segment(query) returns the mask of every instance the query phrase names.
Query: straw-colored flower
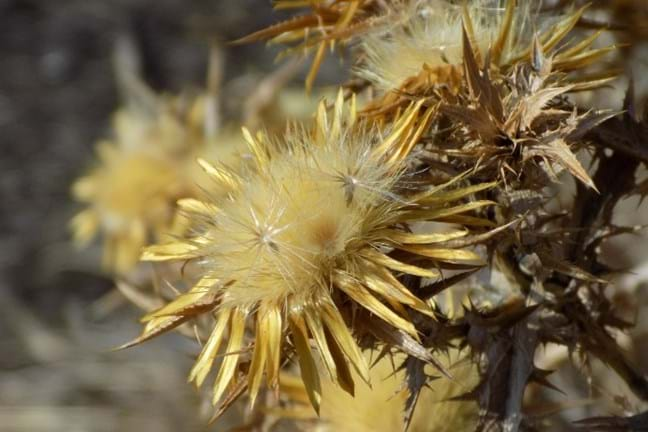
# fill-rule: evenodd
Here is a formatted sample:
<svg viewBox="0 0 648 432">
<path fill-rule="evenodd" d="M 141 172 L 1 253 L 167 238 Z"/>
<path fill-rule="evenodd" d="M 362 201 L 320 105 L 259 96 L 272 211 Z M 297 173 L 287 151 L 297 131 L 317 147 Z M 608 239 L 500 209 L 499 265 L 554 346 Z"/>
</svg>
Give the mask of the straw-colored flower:
<svg viewBox="0 0 648 432">
<path fill-rule="evenodd" d="M 595 32 L 590 36 L 565 43 L 565 39 L 584 12 L 584 8 L 562 16 L 554 16 L 538 13 L 534 2 L 507 0 L 505 8 L 500 8 L 497 1 L 469 1 L 463 5 L 443 0 L 410 1 L 409 7 L 391 13 L 399 18 L 362 38 L 363 64 L 355 70 L 359 76 L 366 79 L 383 92 L 395 91 L 409 95 L 427 95 L 436 86 L 442 85 L 452 89 L 460 86 L 462 77 L 463 51 L 462 32 L 466 29 L 479 62 L 485 59 L 487 51 L 491 67 L 506 71 L 515 64 L 531 61 L 533 37 L 537 33 L 543 52 L 553 55 L 553 71 L 564 73 L 580 70 L 598 60 L 615 47 L 591 48 L 601 31 Z M 572 90 L 590 88 L 607 82 L 614 73 L 604 73 L 593 76 L 583 76 L 572 79 Z M 375 104 L 375 110 L 393 101 L 394 96 L 388 94 L 388 98 Z"/>
<path fill-rule="evenodd" d="M 204 174 L 194 166 L 196 158 L 201 157 L 207 160 L 218 160 L 235 167 L 240 158 L 238 152 L 244 142 L 238 133 L 234 134 L 226 128 L 213 135 L 207 131 L 207 98 L 157 97 L 155 107 L 146 109 L 134 104 L 121 109 L 115 114 L 113 122 L 114 139 L 100 141 L 97 145 L 98 162 L 93 169 L 74 183 L 72 190 L 75 198 L 88 206 L 73 218 L 71 225 L 75 240 L 81 246 L 87 245 L 100 232 L 104 238 L 103 267 L 109 271 L 122 274 L 132 269 L 139 259 L 143 247 L 161 239 L 163 235 L 180 231 L 184 221 L 175 215 L 177 199 L 194 196 L 198 193 L 197 183 L 204 181 Z"/>
<path fill-rule="evenodd" d="M 165 110 L 154 116 L 132 108 L 119 110 L 114 117 L 113 128 L 115 136 L 112 140 L 99 142 L 97 146 L 98 164 L 90 173 L 76 181 L 72 189 L 76 199 L 87 204 L 87 208 L 78 214 L 71 222 L 75 240 L 82 245 L 89 243 L 100 231 L 104 237 L 104 268 L 121 273 L 127 271 L 137 262 L 142 247 L 150 242 L 151 235 L 159 235 L 169 229 L 173 217 L 175 201 L 186 192 L 187 185 L 185 167 L 178 160 L 184 160 L 190 152 L 184 127 L 170 110 Z"/>
<path fill-rule="evenodd" d="M 134 345 L 175 327 L 200 314 L 215 314 L 215 326 L 189 377 L 199 385 L 205 380 L 224 341 L 226 352 L 214 383 L 213 398 L 216 404 L 230 388 L 226 402 L 240 389 L 243 375 L 253 404 L 264 379 L 270 387 L 277 388 L 282 354 L 296 351 L 303 379 L 313 407 L 319 408 L 322 388 L 313 350 L 316 346 L 329 378 L 351 393 L 353 388 L 349 364 L 363 380 L 369 381 L 368 367 L 348 327 L 352 315 L 369 312 L 371 319 L 381 320 L 394 330 L 418 338 L 408 308 L 433 316 L 430 307 L 393 275 L 392 271 L 429 278 L 437 278 L 446 263 L 479 265 L 480 258 L 471 251 L 444 246 L 442 242 L 468 234 L 464 228 L 444 233 L 413 234 L 408 228 L 410 222 L 434 220 L 455 222 L 465 217 L 464 213 L 491 204 L 487 201 L 477 201 L 451 206 L 452 202 L 492 185 L 481 185 L 447 191 L 448 185 L 409 190 L 413 185 L 404 181 L 404 159 L 427 125 L 411 123 L 421 104 L 410 107 L 386 135 L 370 125 L 355 121 L 354 103 L 347 110 L 340 94 L 330 119 L 322 104 L 312 130 L 293 125 L 279 140 L 245 134 L 254 160 L 239 173 L 221 166 L 200 162 L 215 184 L 229 188 L 228 200 L 209 200 L 210 184 L 204 185 L 208 196 L 205 200 L 184 200 L 179 203 L 196 227 L 194 236 L 172 243 L 149 247 L 142 258 L 149 261 L 190 260 L 199 266 L 202 276 L 192 289 L 143 319 L 147 324 L 141 336 L 126 346 Z M 247 325 L 253 327 L 253 344 L 245 337 Z"/>
</svg>

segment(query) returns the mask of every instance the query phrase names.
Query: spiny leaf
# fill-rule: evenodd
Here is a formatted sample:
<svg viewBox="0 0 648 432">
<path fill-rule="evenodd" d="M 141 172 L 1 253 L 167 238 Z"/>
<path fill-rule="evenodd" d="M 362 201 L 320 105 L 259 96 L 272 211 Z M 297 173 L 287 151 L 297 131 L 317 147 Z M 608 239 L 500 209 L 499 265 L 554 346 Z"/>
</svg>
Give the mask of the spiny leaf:
<svg viewBox="0 0 648 432">
<path fill-rule="evenodd" d="M 587 171 L 582 166 L 572 151 L 563 138 L 555 137 L 554 139 L 548 140 L 529 146 L 527 151 L 529 156 L 538 156 L 545 157 L 562 166 L 587 186 L 598 191 Z"/>
</svg>

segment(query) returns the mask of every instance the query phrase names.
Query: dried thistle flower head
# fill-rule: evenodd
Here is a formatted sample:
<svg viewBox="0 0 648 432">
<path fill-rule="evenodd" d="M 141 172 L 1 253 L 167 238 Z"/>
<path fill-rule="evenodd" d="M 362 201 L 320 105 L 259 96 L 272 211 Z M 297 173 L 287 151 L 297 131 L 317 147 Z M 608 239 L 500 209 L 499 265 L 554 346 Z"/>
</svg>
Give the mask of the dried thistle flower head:
<svg viewBox="0 0 648 432">
<path fill-rule="evenodd" d="M 609 112 L 588 112 L 580 115 L 563 95 L 572 89 L 575 85 L 556 85 L 553 60 L 545 56 L 541 43 L 536 38 L 533 53 L 535 67 L 524 65 L 513 68 L 508 75 L 490 74 L 487 63 L 480 71 L 468 34 L 464 31 L 464 83 L 455 96 L 447 98 L 454 104 L 441 106 L 441 110 L 454 122 L 456 135 L 449 140 L 460 148 L 460 152 L 475 159 L 477 163 L 496 172 L 488 177 L 499 177 L 505 181 L 511 177 L 524 181 L 527 187 L 540 187 L 552 180 L 557 180 L 557 172 L 564 168 L 585 184 L 595 189 L 591 179 L 576 157 L 575 152 L 583 145 L 582 138 L 589 129 L 613 115 Z"/>
<path fill-rule="evenodd" d="M 105 237 L 103 264 L 106 269 L 120 273 L 127 271 L 137 262 L 143 246 L 149 243 L 152 234 L 158 236 L 169 229 L 173 216 L 176 199 L 188 193 L 189 185 L 183 161 L 193 152 L 191 140 L 187 136 L 186 128 L 175 115 L 171 104 L 163 104 L 157 114 L 147 113 L 134 108 L 120 110 L 115 115 L 113 124 L 114 140 L 99 142 L 97 146 L 98 164 L 90 173 L 76 181 L 73 186 L 73 194 L 78 201 L 87 203 L 88 207 L 74 217 L 71 224 L 75 240 L 82 245 L 89 243 L 100 231 Z"/>
<path fill-rule="evenodd" d="M 429 95 L 437 85 L 456 90 L 460 86 L 464 55 L 462 39 L 464 28 L 468 34 L 478 62 L 482 62 L 488 52 L 489 67 L 507 73 L 515 64 L 530 63 L 535 33 L 544 53 L 553 55 L 553 70 L 564 74 L 583 69 L 611 51 L 615 47 L 591 48 L 601 31 L 585 38 L 565 44 L 564 40 L 582 15 L 584 7 L 561 17 L 537 13 L 537 3 L 508 0 L 505 8 L 499 8 L 499 2 L 469 1 L 462 6 L 443 0 L 411 1 L 409 7 L 400 11 L 400 17 L 393 26 L 386 25 L 376 31 L 369 32 L 360 40 L 364 57 L 363 62 L 356 70 L 357 75 L 367 80 L 375 87 L 388 94 L 371 105 L 370 109 L 378 109 L 385 105 L 393 104 L 401 92 L 410 95 Z M 603 72 L 593 76 L 582 76 L 573 79 L 573 90 L 589 88 L 602 85 L 615 75 L 614 71 Z M 392 15 L 398 15 L 396 10 Z"/>
<path fill-rule="evenodd" d="M 162 235 L 182 231 L 186 221 L 176 215 L 176 201 L 181 198 L 195 196 L 198 191 L 197 185 L 205 180 L 203 172 L 195 167 L 195 158 L 201 157 L 207 160 L 218 160 L 235 167 L 240 159 L 240 149 L 245 145 L 239 133 L 234 134 L 227 128 L 212 133 L 208 129 L 208 96 L 199 95 L 195 97 L 157 97 L 153 107 L 132 103 L 116 112 L 113 122 L 114 139 L 101 141 L 97 144 L 98 162 L 92 170 L 73 184 L 72 191 L 75 198 L 88 206 L 73 218 L 71 225 L 75 241 L 82 246 L 86 245 L 100 232 L 104 238 L 103 268 L 122 274 L 132 269 L 139 260 L 141 249 L 153 240 L 160 241 Z"/>
<path fill-rule="evenodd" d="M 403 430 L 407 402 L 409 395 L 405 383 L 407 379 L 405 372 L 398 366 L 407 361 L 403 355 L 388 355 L 377 361 L 370 371 L 371 386 L 359 381 L 354 395 L 347 394 L 325 377 L 322 382 L 322 399 L 319 419 L 308 404 L 302 381 L 293 376 L 286 374 L 282 376 L 281 386 L 287 400 L 287 409 L 278 410 L 278 414 L 294 420 L 307 431 L 325 432 L 329 431 L 384 432 Z M 476 365 L 462 358 L 455 349 L 448 353 L 436 356 L 437 360 L 452 373 L 452 379 L 445 377 L 432 377 L 418 395 L 418 404 L 407 426 L 409 432 L 436 432 L 470 430 L 477 424 L 478 407 L 475 401 L 458 398 L 468 393 L 477 385 L 479 376 Z"/>
<path fill-rule="evenodd" d="M 460 67 L 463 59 L 461 39 L 464 13 L 461 6 L 442 0 L 435 1 L 415 1 L 403 10 L 399 11 L 400 17 L 394 24 L 384 26 L 378 31 L 370 32 L 361 39 L 362 50 L 366 57 L 361 65 L 356 71 L 358 76 L 366 79 L 379 89 L 386 91 L 400 88 L 406 79 L 416 77 L 422 73 L 426 73 L 428 85 L 441 84 L 448 84 L 454 87 L 461 78 Z M 496 37 L 499 31 L 502 15 L 496 8 L 488 8 L 483 2 L 469 2 L 469 14 L 475 24 L 473 30 L 477 42 L 482 51 L 486 50 Z"/>
<path fill-rule="evenodd" d="M 321 383 L 310 339 L 312 338 L 330 378 L 348 392 L 354 392 L 349 365 L 367 382 L 369 378 L 367 365 L 344 318 L 365 313 L 369 328 L 372 320 L 379 320 L 394 332 L 408 335 L 413 342 L 419 337 L 406 308 L 433 316 L 432 310 L 393 275 L 391 271 L 434 279 L 440 275 L 437 269 L 452 264 L 479 265 L 479 256 L 468 250 L 444 246 L 442 242 L 468 234 L 464 228 L 443 233 L 413 234 L 407 227 L 410 222 L 436 220 L 453 223 L 463 219 L 465 213 L 492 203 L 483 200 L 452 206 L 452 202 L 492 185 L 446 190 L 449 185 L 421 189 L 414 194 L 404 189 L 404 160 L 413 132 L 398 121 L 389 134 L 382 134 L 376 127 L 355 121 L 354 102 L 346 109 L 340 92 L 331 119 L 321 104 L 312 131 L 295 125 L 282 138 L 273 140 L 245 133 L 254 158 L 253 167 L 237 173 L 224 167 L 201 163 L 214 182 L 231 188 L 227 200 L 184 200 L 179 203 L 196 225 L 195 236 L 172 243 L 149 247 L 142 258 L 150 261 L 193 260 L 201 267 L 202 277 L 189 292 L 144 317 L 145 327 L 140 337 L 125 346 L 135 345 L 205 313 L 215 315 L 216 324 L 189 377 L 200 385 L 205 379 L 223 342 L 227 339 L 226 354 L 214 383 L 213 400 L 217 404 L 230 388 L 225 405 L 247 385 L 253 404 L 264 378 L 269 386 L 277 389 L 281 353 L 296 350 L 303 379 L 312 405 L 318 409 L 321 397 Z M 253 353 L 244 335 L 247 324 L 253 326 Z M 416 106 L 402 115 L 406 121 L 420 107 Z M 248 381 L 241 387 L 240 376 L 246 373 Z"/>
</svg>

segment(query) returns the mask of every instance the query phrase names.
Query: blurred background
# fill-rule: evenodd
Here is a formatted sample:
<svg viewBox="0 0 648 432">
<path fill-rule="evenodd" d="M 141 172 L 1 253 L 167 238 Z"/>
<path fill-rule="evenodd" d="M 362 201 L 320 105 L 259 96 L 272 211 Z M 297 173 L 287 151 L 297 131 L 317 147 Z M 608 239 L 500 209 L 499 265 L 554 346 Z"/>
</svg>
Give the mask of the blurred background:
<svg viewBox="0 0 648 432">
<path fill-rule="evenodd" d="M 95 141 L 110 134 L 111 115 L 120 103 L 114 70 L 114 55 L 117 42 L 127 40 L 135 47 L 141 60 L 144 79 L 157 92 L 172 92 L 204 87 L 211 42 L 221 43 L 225 61 L 224 94 L 221 99 L 224 116 L 235 119 L 243 99 L 260 79 L 276 68 L 275 51 L 260 44 L 233 46 L 223 44 L 280 20 L 282 15 L 273 11 L 269 0 L 0 0 L 0 431 L 92 431 L 199 431 L 218 430 L 205 424 L 210 411 L 186 379 L 196 349 L 192 341 L 173 333 L 136 348 L 114 353 L 110 349 L 135 337 L 140 329 L 137 319 L 141 312 L 121 299 L 111 280 L 98 274 L 99 245 L 80 253 L 71 245 L 67 222 L 80 207 L 70 200 L 70 183 L 89 168 Z M 634 236 L 609 246 L 609 257 L 620 266 L 631 268 L 624 282 L 631 291 L 641 293 L 631 306 L 648 307 L 645 282 L 648 278 L 647 253 L 644 241 Z M 626 224 L 646 223 L 646 208 L 636 199 L 625 203 L 617 221 Z M 644 46 L 630 52 L 639 88 L 646 92 Z M 321 69 L 319 83 L 340 82 L 341 69 L 334 58 Z M 610 107 L 619 108 L 628 81 L 620 81 L 603 100 Z M 640 348 L 648 337 L 648 320 L 644 317 L 631 336 Z M 632 353 L 641 371 L 648 372 L 648 351 Z M 610 382 L 609 397 L 627 391 Z M 572 386 L 587 398 L 582 379 Z M 569 387 L 570 372 L 555 381 Z M 301 85 L 304 70 L 295 77 L 295 85 Z M 580 410 L 573 418 L 589 414 Z M 234 408 L 228 415 L 239 416 Z"/>
<path fill-rule="evenodd" d="M 69 242 L 68 220 L 79 208 L 70 198 L 70 183 L 89 168 L 95 141 L 110 134 L 111 115 L 120 102 L 115 80 L 113 60 L 116 42 L 125 38 L 134 44 L 141 59 L 144 78 L 156 91 L 177 92 L 194 86 L 204 88 L 210 41 L 230 41 L 272 23 L 277 17 L 268 0 L 0 0 L 0 431 L 206 431 L 206 417 L 197 416 L 199 400 L 195 390 L 185 383 L 194 344 L 176 335 L 158 339 L 143 349 L 137 348 L 116 353 L 109 350 L 131 339 L 139 333 L 138 310 L 117 298 L 111 280 L 96 274 L 100 247 L 79 253 Z M 240 90 L 274 67 L 274 52 L 259 44 L 224 48 L 226 82 L 232 82 Z M 224 103 L 223 110 L 237 110 Z"/>
</svg>

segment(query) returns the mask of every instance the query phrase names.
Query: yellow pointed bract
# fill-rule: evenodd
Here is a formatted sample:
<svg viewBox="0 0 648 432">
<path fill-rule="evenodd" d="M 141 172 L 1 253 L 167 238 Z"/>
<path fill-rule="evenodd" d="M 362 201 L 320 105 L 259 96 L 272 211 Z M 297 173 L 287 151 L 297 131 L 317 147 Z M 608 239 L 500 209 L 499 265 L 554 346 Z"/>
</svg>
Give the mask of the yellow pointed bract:
<svg viewBox="0 0 648 432">
<path fill-rule="evenodd" d="M 270 388 L 277 387 L 280 363 L 285 354 L 295 351 L 310 402 L 317 409 L 321 399 L 320 364 L 337 385 L 352 393 L 353 389 L 350 367 L 364 382 L 369 380 L 368 366 L 352 335 L 347 312 L 359 309 L 416 339 L 418 335 L 406 308 L 433 315 L 427 304 L 395 277 L 390 271 L 434 278 L 446 264 L 480 265 L 479 257 L 470 251 L 444 248 L 443 241 L 467 234 L 463 228 L 454 233 L 416 236 L 408 230 L 407 223 L 441 218 L 449 222 L 490 202 L 469 206 L 453 205 L 452 200 L 434 199 L 450 192 L 445 187 L 419 188 L 413 194 L 411 182 L 405 182 L 404 165 L 412 134 L 420 125 L 408 120 L 409 127 L 392 127 L 392 132 L 382 133 L 374 127 L 355 120 L 354 101 L 346 108 L 341 93 L 330 113 L 321 105 L 314 127 L 292 126 L 280 140 L 244 132 L 254 161 L 236 173 L 224 166 L 200 162 L 212 181 L 204 186 L 209 197 L 210 184 L 231 189 L 226 199 L 202 204 L 195 200 L 183 205 L 187 218 L 193 221 L 196 235 L 170 244 L 150 247 L 144 254 L 145 260 L 192 260 L 204 275 L 196 287 L 145 318 L 149 323 L 135 344 L 207 311 L 216 315 L 216 325 L 190 376 L 199 385 L 227 340 L 214 386 L 214 403 L 246 379 L 252 404 L 265 381 Z M 252 344 L 244 336 L 244 326 L 252 331 Z M 452 196 L 464 196 L 455 189 Z M 407 119 L 410 113 L 407 109 L 402 116 Z"/>
</svg>

